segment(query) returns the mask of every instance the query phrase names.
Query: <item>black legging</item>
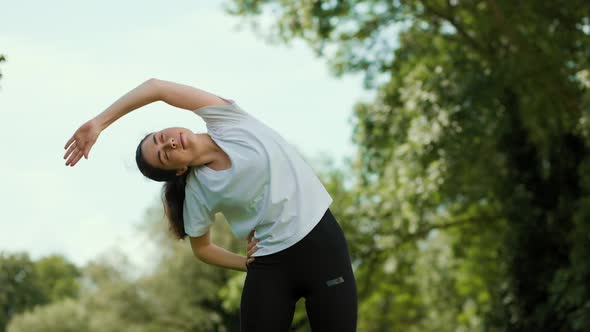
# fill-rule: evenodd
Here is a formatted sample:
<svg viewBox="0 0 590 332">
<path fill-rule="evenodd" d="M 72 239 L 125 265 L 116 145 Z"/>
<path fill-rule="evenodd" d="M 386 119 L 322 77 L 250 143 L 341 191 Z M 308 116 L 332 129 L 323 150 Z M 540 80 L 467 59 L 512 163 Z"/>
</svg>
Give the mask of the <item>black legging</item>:
<svg viewBox="0 0 590 332">
<path fill-rule="evenodd" d="M 293 246 L 274 254 L 258 257 L 249 265 L 241 300 L 241 332 L 279 332 L 288 331 L 292 321 L 296 302 L 302 297 L 306 299 L 305 303 L 308 317 L 312 330 L 322 332 L 341 332 L 356 331 L 357 311 L 357 299 L 356 286 L 346 242 L 343 232 L 328 208 L 322 219 L 309 234 Z"/>
</svg>

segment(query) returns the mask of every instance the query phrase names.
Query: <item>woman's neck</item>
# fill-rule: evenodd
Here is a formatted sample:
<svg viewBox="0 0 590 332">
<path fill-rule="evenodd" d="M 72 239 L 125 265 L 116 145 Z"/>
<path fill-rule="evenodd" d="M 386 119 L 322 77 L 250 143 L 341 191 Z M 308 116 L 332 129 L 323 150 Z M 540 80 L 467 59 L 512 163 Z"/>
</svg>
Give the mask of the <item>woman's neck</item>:
<svg viewBox="0 0 590 332">
<path fill-rule="evenodd" d="M 202 133 L 200 134 L 195 134 L 197 141 L 198 151 L 196 151 L 197 156 L 195 160 L 191 163 L 191 166 L 200 166 L 205 165 L 215 170 L 219 170 L 229 168 L 231 165 L 231 161 L 228 155 L 216 143 L 207 133 Z"/>
</svg>

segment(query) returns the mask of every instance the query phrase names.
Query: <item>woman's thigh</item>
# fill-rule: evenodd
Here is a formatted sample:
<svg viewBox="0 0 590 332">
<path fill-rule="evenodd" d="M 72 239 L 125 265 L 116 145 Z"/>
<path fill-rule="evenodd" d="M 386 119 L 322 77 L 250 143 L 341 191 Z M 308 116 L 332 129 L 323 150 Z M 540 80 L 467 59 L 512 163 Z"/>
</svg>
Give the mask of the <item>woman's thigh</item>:
<svg viewBox="0 0 590 332">
<path fill-rule="evenodd" d="M 301 270 L 306 271 L 305 278 L 307 291 L 305 295 L 307 314 L 313 331 L 337 331 L 341 332 L 356 331 L 357 313 L 357 294 L 356 283 L 351 264 L 348 248 L 344 234 L 333 215 L 328 211 L 318 226 L 308 239 L 306 246 L 301 246 L 308 252 L 300 253 L 305 259 L 301 265 Z"/>
<path fill-rule="evenodd" d="M 306 310 L 312 331 L 326 331 L 351 332 L 356 331 L 357 319 L 357 292 L 354 277 L 351 270 L 343 273 L 333 274 L 329 277 L 323 277 L 316 282 L 314 287 L 305 298 Z"/>
<path fill-rule="evenodd" d="M 288 331 L 292 321 L 297 299 L 293 291 L 293 287 L 283 272 L 270 269 L 266 269 L 257 265 L 257 261 L 254 261 L 249 267 L 242 293 L 240 313 L 241 327 L 241 332 L 277 332 Z"/>
</svg>

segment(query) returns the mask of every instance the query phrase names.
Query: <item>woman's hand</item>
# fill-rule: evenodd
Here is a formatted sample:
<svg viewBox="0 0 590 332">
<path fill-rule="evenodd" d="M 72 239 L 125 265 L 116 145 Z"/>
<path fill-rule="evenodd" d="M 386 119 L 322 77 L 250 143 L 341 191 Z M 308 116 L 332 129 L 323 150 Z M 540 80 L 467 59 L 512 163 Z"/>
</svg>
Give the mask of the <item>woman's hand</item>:
<svg viewBox="0 0 590 332">
<path fill-rule="evenodd" d="M 99 125 L 95 117 L 94 119 L 90 120 L 82 125 L 67 142 L 64 149 L 67 149 L 63 159 L 67 159 L 65 166 L 74 166 L 81 158 L 83 155 L 87 160 L 90 151 L 102 130 Z"/>
<path fill-rule="evenodd" d="M 256 259 L 250 256 L 258 250 L 256 246 L 256 244 L 260 241 L 254 239 L 254 230 L 252 230 L 249 234 L 247 240 L 248 240 L 247 253 L 247 260 L 246 264 L 250 264 L 251 262 L 255 260 Z"/>
</svg>

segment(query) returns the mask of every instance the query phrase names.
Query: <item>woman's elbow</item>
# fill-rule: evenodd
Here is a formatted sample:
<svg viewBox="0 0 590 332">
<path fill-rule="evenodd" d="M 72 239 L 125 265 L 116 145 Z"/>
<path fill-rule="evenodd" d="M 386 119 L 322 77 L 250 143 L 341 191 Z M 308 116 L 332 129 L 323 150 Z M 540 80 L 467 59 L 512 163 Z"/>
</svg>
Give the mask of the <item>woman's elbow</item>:
<svg viewBox="0 0 590 332">
<path fill-rule="evenodd" d="M 162 81 L 156 78 L 150 78 L 144 82 L 143 85 L 147 87 L 149 89 L 149 93 L 157 100 L 162 100 L 162 87 L 161 83 Z"/>
<path fill-rule="evenodd" d="M 202 256 L 200 256 L 196 253 L 193 252 L 193 256 L 199 261 L 201 262 L 205 262 L 205 261 Z"/>
<path fill-rule="evenodd" d="M 211 242 L 210 244 L 209 230 L 207 232 L 201 235 L 196 237 L 190 236 L 190 246 L 194 256 L 201 261 L 205 261 Z"/>
<path fill-rule="evenodd" d="M 201 247 L 193 248 L 192 252 L 193 252 L 194 257 L 198 259 L 199 261 L 203 262 L 208 263 L 208 251 L 206 247 L 202 246 Z"/>
<path fill-rule="evenodd" d="M 154 85 L 158 83 L 159 81 L 159 79 L 155 78 L 150 78 L 145 81 L 146 84 Z"/>
<path fill-rule="evenodd" d="M 158 90 L 161 82 L 162 81 L 156 78 L 149 78 L 143 83 L 146 85 L 156 90 Z"/>
</svg>

